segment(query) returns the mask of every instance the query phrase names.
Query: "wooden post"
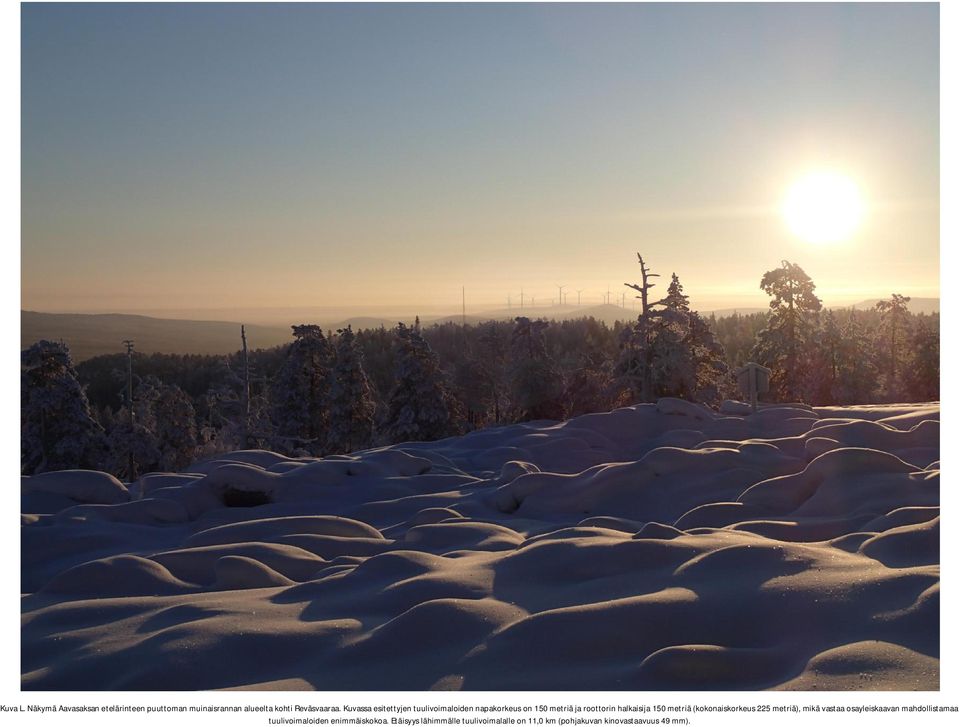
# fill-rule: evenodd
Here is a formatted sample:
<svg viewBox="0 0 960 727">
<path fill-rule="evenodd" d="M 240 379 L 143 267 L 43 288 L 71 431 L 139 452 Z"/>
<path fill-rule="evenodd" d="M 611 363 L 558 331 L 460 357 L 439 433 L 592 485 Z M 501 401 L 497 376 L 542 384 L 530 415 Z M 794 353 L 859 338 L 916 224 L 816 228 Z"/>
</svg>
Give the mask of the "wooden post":
<svg viewBox="0 0 960 727">
<path fill-rule="evenodd" d="M 741 391 L 748 397 L 753 413 L 758 412 L 758 394 L 769 391 L 769 378 L 771 370 L 754 362 L 749 362 L 735 371 Z"/>
</svg>

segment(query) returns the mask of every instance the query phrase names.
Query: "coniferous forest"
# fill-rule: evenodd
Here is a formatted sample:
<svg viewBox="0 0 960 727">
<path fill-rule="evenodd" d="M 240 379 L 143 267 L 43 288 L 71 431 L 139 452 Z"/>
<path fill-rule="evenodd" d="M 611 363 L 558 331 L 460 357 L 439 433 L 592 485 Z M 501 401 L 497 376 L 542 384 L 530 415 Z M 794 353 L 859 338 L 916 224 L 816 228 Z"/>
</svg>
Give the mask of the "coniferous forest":
<svg viewBox="0 0 960 727">
<path fill-rule="evenodd" d="M 292 456 L 326 456 L 403 442 L 435 440 L 480 428 L 533 420 L 559 420 L 672 396 L 718 408 L 723 400 L 740 398 L 733 372 L 749 360 L 771 368 L 770 390 L 760 400 L 817 406 L 938 400 L 939 396 L 939 314 L 911 314 L 907 298 L 896 293 L 869 310 L 825 309 L 813 282 L 798 264 L 786 262 L 762 275 L 760 286 L 770 299 L 768 312 L 705 318 L 692 309 L 679 276 L 653 290 L 655 276 L 640 257 L 641 282 L 631 285 L 642 305 L 635 323 L 610 326 L 591 317 L 557 322 L 524 317 L 475 325 L 400 323 L 393 329 L 324 331 L 314 324 L 295 325 L 289 345 L 226 356 L 122 353 L 98 356 L 74 366 L 66 344 L 40 340 L 21 353 L 21 469 L 24 474 L 75 468 L 100 469 L 130 480 L 145 472 L 182 470 L 198 458 L 238 449 L 264 448 Z"/>
</svg>

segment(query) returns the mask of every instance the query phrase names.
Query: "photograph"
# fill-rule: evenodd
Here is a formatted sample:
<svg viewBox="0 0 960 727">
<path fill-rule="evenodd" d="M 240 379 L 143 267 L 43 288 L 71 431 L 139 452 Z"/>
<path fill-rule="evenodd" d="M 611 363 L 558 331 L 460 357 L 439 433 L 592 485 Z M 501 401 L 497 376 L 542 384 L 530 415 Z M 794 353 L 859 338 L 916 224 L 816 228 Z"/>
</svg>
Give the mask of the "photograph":
<svg viewBox="0 0 960 727">
<path fill-rule="evenodd" d="M 20 386 L 19 683 L 23 702 L 46 704 L 43 692 L 557 692 L 909 692 L 902 704 L 938 700 L 941 687 L 940 552 L 941 5 L 935 2 L 849 3 L 262 3 L 22 2 L 19 8 L 19 263 Z"/>
</svg>

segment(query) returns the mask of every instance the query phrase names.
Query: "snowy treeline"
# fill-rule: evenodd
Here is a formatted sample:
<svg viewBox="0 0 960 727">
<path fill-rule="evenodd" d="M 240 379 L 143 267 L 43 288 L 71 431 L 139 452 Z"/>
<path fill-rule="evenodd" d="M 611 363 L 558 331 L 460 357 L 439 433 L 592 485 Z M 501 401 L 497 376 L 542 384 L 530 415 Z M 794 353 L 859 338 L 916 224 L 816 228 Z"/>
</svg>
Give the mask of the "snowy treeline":
<svg viewBox="0 0 960 727">
<path fill-rule="evenodd" d="M 813 282 L 799 266 L 787 262 L 763 275 L 760 287 L 771 297 L 770 313 L 707 319 L 692 311 L 680 280 L 674 273 L 663 297 L 653 302 L 651 273 L 641 261 L 642 283 L 628 286 L 640 292 L 643 310 L 634 324 L 610 327 L 591 318 L 554 323 L 525 317 L 465 326 L 449 323 L 425 328 L 400 324 L 394 329 L 324 332 L 316 325 L 294 325 L 291 345 L 251 352 L 245 370 L 240 354 L 228 357 L 133 354 L 133 403 L 126 403 L 126 355 L 100 356 L 73 367 L 65 344 L 41 341 L 22 353 L 22 470 L 27 473 L 77 467 L 102 469 L 128 478 L 133 473 L 181 469 L 200 456 L 241 448 L 262 447 L 290 455 L 331 455 L 402 441 L 439 439 L 484 426 L 539 419 L 558 419 L 671 396 L 714 405 L 736 393 L 732 370 L 751 359 L 774 370 L 767 401 L 800 401 L 815 405 L 934 400 L 939 397 L 939 316 L 913 315 L 905 307 L 909 299 L 895 294 L 869 311 L 824 311 Z"/>
</svg>

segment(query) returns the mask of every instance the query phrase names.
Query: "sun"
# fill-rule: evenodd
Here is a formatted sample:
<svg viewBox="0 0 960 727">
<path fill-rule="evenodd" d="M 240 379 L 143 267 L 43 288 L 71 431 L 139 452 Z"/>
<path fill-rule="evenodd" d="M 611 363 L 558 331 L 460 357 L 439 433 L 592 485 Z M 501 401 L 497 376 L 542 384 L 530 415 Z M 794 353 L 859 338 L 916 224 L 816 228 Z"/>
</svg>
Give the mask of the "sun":
<svg viewBox="0 0 960 727">
<path fill-rule="evenodd" d="M 861 224 L 866 209 L 861 192 L 856 183 L 847 175 L 832 171 L 815 171 L 807 174 L 796 181 L 787 192 L 782 205 L 782 214 L 791 232 L 805 241 L 816 244 L 826 244 L 839 242 L 849 239 Z"/>
</svg>

